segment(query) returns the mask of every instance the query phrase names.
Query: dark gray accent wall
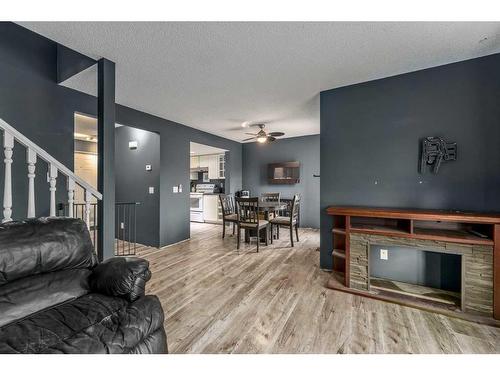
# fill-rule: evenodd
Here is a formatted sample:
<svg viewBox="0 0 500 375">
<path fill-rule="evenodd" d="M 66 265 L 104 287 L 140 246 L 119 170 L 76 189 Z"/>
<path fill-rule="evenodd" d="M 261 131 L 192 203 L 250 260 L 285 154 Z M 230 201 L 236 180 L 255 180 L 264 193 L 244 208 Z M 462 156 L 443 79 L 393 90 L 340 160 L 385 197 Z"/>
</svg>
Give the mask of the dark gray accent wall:
<svg viewBox="0 0 500 375">
<path fill-rule="evenodd" d="M 319 228 L 320 215 L 319 208 L 320 179 L 312 175 L 320 175 L 320 135 L 307 136 L 281 139 L 269 144 L 261 144 L 256 142 L 243 144 L 243 188 L 250 191 L 252 196 L 258 196 L 264 192 L 281 192 L 281 197 L 290 198 L 295 194 L 301 194 L 301 227 Z M 276 185 L 268 183 L 268 164 L 290 161 L 300 161 L 300 182 L 292 185 Z"/>
<path fill-rule="evenodd" d="M 96 114 L 97 103 L 95 98 L 61 86 L 57 85 L 57 43 L 49 40 L 10 22 L 0 22 L 0 117 L 43 148 L 66 166 L 73 168 L 74 163 L 73 154 L 74 112 Z M 14 148 L 13 179 L 13 219 L 26 218 L 28 185 L 25 148 L 16 143 Z M 39 159 L 36 165 L 35 187 L 36 191 L 36 212 L 39 217 L 49 215 L 49 192 L 46 177 L 47 165 Z M 64 177 L 60 175 L 57 181 L 56 202 L 67 202 L 66 182 Z M 0 181 L 3 181 L 4 164 L 0 162 Z M 0 184 L 0 194 L 3 194 L 3 184 Z"/>
<path fill-rule="evenodd" d="M 324 212 L 329 205 L 347 205 L 490 211 L 500 211 L 500 92 L 500 54 L 484 57 L 322 92 L 321 101 L 321 268 L 331 268 L 331 220 Z M 458 143 L 458 161 L 443 163 L 438 175 L 418 174 L 419 139 L 427 136 L 439 136 Z"/>
<path fill-rule="evenodd" d="M 160 189 L 160 136 L 155 133 L 133 128 L 126 126 L 122 126 L 115 129 L 115 196 L 116 202 L 139 202 L 136 208 L 136 224 L 137 242 L 145 245 L 159 247 L 159 241 Z M 129 149 L 128 141 L 138 141 L 138 149 Z M 146 164 L 152 165 L 152 171 L 146 171 Z M 149 194 L 149 187 L 154 187 L 154 194 Z"/>
<path fill-rule="evenodd" d="M 160 163 L 161 167 L 160 182 L 160 247 L 190 238 L 189 203 L 190 179 L 190 142 L 194 142 L 225 149 L 229 151 L 229 156 L 226 161 L 226 192 L 233 193 L 242 187 L 242 144 L 185 126 L 181 124 L 123 106 L 117 104 L 116 111 L 116 121 L 121 124 L 157 133 L 160 135 Z M 172 187 L 181 184 L 183 188 L 183 193 L 173 193 Z"/>
<path fill-rule="evenodd" d="M 57 44 L 57 83 L 63 82 L 73 76 L 90 67 L 96 63 L 97 61 L 69 48 L 59 44 Z"/>
<path fill-rule="evenodd" d="M 115 138 L 115 63 L 102 57 L 98 62 L 98 112 L 97 116 L 98 126 L 98 168 L 97 172 L 98 190 L 103 194 L 103 199 L 98 201 L 98 216 L 99 230 L 97 234 L 97 250 L 100 260 L 114 256 L 115 238 L 115 161 L 114 163 Z"/>
<path fill-rule="evenodd" d="M 73 168 L 74 134 L 74 112 L 97 116 L 97 98 L 57 85 L 57 43 L 47 39 L 20 26 L 9 22 L 0 22 L 0 117 L 34 141 L 67 166 Z M 116 122 L 160 134 L 161 159 L 160 200 L 160 246 L 177 242 L 189 238 L 189 142 L 191 141 L 225 149 L 230 151 L 226 164 L 229 178 L 226 179 L 226 191 L 232 192 L 241 189 L 242 176 L 241 172 L 242 160 L 241 153 L 242 147 L 239 143 L 126 107 L 117 105 L 115 114 Z M 27 173 L 24 149 L 15 146 L 13 167 L 14 175 L 13 185 L 14 201 L 13 219 L 26 217 L 27 201 Z M 37 191 L 37 215 L 48 215 L 49 191 L 45 176 L 47 167 L 40 161 L 37 165 L 36 187 Z M 57 197 L 58 202 L 67 202 L 64 178 L 58 178 Z M 183 194 L 172 194 L 172 185 L 183 184 Z M 0 174 L 3 175 L 3 163 L 0 163 Z"/>
</svg>

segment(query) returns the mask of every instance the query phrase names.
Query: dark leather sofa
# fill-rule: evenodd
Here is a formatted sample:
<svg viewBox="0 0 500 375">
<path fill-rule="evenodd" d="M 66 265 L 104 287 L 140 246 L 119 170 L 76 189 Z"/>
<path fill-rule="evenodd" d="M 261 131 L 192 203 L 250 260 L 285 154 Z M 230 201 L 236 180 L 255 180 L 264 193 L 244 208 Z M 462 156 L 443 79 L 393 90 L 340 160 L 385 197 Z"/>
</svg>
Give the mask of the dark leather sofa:
<svg viewBox="0 0 500 375">
<path fill-rule="evenodd" d="M 42 218 L 0 224 L 0 353 L 167 353 L 166 335 L 163 326 L 164 314 L 157 296 L 145 295 L 145 284 L 151 277 L 148 261 L 137 258 L 113 258 L 98 264 L 87 228 L 82 220 L 67 218 Z"/>
</svg>

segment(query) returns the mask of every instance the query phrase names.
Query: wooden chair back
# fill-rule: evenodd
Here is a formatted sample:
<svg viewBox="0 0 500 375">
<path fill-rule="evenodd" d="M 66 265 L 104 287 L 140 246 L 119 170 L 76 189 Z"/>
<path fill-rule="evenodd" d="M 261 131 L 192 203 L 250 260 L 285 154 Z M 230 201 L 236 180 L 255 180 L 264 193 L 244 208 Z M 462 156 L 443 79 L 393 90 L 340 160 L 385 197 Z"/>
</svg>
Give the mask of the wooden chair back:
<svg viewBox="0 0 500 375">
<path fill-rule="evenodd" d="M 290 220 L 292 223 L 295 219 L 298 223 L 299 222 L 300 206 L 300 196 L 296 194 L 293 199 L 292 201 L 290 213 Z"/>
<path fill-rule="evenodd" d="M 229 195 L 223 194 L 219 194 L 219 197 L 223 216 L 229 215 L 235 213 L 235 209 L 233 204 L 233 200 L 231 196 Z"/>
<path fill-rule="evenodd" d="M 253 224 L 258 225 L 259 219 L 259 198 L 256 197 L 252 198 L 235 198 L 236 201 L 238 220 L 239 223 L 249 224 Z"/>
<path fill-rule="evenodd" d="M 261 193 L 261 201 L 266 202 L 280 202 L 280 193 L 268 192 L 264 193 Z"/>
</svg>

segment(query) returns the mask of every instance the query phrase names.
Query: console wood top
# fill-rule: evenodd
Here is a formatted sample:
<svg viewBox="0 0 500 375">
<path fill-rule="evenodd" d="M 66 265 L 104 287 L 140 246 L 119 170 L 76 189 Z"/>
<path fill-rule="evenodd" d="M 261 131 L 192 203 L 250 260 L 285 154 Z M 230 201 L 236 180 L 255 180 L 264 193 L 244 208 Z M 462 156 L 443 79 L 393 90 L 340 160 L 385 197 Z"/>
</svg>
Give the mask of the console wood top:
<svg viewBox="0 0 500 375">
<path fill-rule="evenodd" d="M 376 217 L 392 219 L 407 219 L 418 220 L 441 221 L 467 222 L 471 223 L 494 224 L 500 224 L 500 214 L 494 213 L 485 213 L 458 211 L 434 210 L 412 209 L 385 208 L 373 207 L 343 206 L 329 206 L 326 211 L 330 215 L 369 217 Z"/>
</svg>

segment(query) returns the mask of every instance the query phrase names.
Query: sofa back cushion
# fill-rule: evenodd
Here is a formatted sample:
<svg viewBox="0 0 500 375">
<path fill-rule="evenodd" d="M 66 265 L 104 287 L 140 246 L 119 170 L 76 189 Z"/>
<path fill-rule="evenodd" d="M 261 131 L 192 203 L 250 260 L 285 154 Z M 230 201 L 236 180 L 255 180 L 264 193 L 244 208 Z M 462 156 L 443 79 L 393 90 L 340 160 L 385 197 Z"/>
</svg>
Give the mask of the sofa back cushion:
<svg viewBox="0 0 500 375">
<path fill-rule="evenodd" d="M 91 269 L 96 265 L 97 261 L 86 225 L 82 220 L 70 218 L 63 218 L 51 217 L 25 220 L 6 223 L 0 225 L 0 287 L 6 284 L 22 278 L 50 272 L 72 269 Z"/>
<path fill-rule="evenodd" d="M 22 278 L 0 287 L 0 327 L 16 322 L 45 309 L 53 307 L 82 296 L 89 293 L 88 281 L 91 271 L 87 269 L 70 269 L 61 271 L 39 274 L 34 276 Z"/>
</svg>

